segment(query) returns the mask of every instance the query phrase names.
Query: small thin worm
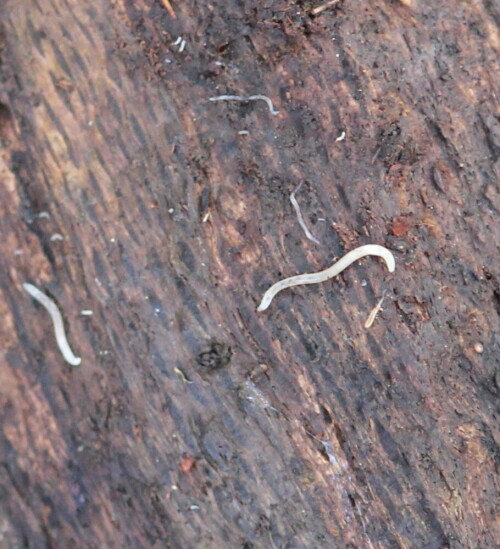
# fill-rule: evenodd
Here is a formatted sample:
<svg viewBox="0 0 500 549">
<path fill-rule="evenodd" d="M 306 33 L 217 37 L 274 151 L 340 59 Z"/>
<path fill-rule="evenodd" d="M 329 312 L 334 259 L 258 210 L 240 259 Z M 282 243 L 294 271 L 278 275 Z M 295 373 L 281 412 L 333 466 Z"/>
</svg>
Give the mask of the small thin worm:
<svg viewBox="0 0 500 549">
<path fill-rule="evenodd" d="M 245 101 L 262 100 L 266 102 L 268 106 L 269 110 L 272 115 L 277 115 L 280 111 L 275 110 L 271 99 L 264 95 L 241 96 L 235 95 L 222 95 L 215 97 L 210 97 L 209 100 L 213 102 L 220 101 L 232 101 L 230 100 L 239 101 Z"/>
<path fill-rule="evenodd" d="M 23 283 L 24 290 L 28 293 L 46 309 L 51 317 L 54 327 L 57 344 L 65 360 L 72 366 L 78 366 L 81 362 L 81 358 L 75 356 L 70 347 L 65 333 L 63 320 L 60 312 L 55 302 L 33 285 L 28 283 Z"/>
<path fill-rule="evenodd" d="M 316 243 L 317 244 L 321 244 L 319 240 L 315 237 L 311 233 L 306 225 L 301 212 L 300 207 L 295 196 L 295 194 L 299 191 L 301 187 L 303 182 L 301 182 L 298 186 L 290 195 L 290 200 L 297 216 L 299 224 L 308 239 Z"/>
<path fill-rule="evenodd" d="M 354 262 L 366 256 L 378 256 L 385 260 L 389 272 L 394 272 L 395 268 L 395 259 L 391 251 L 384 247 L 379 245 L 370 244 L 361 246 L 349 252 L 330 267 L 316 273 L 311 273 L 293 276 L 282 280 L 271 286 L 265 293 L 260 304 L 257 309 L 258 312 L 265 311 L 270 305 L 275 295 L 284 289 L 298 285 L 320 283 L 336 276 L 349 266 Z"/>
</svg>

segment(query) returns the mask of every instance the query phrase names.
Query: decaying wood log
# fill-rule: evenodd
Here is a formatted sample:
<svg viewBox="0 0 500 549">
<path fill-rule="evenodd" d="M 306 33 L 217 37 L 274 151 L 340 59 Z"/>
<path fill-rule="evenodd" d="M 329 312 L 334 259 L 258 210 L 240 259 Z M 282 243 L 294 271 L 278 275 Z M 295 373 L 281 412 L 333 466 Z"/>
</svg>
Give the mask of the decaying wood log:
<svg viewBox="0 0 500 549">
<path fill-rule="evenodd" d="M 498 401 L 499 230 L 498 10 L 494 2 L 418 2 L 414 0 L 269 1 L 121 0 L 4 0 L 0 5 L 1 270 L 0 461 L 0 546 L 8 548 L 166 548 L 492 548 L 498 545 Z M 396 255 L 396 271 L 390 275 L 380 259 L 366 258 L 323 285 L 300 286 L 280 293 L 265 313 L 255 312 L 264 291 L 282 277 L 323 269 L 352 248 L 369 243 L 384 245 Z M 22 288 L 29 281 L 55 300 L 64 317 L 69 344 L 83 362 L 76 368 L 66 363 L 57 348 L 50 316 Z M 266 95 L 279 113 L 273 116 L 265 101 L 209 101 L 219 95 Z M 306 238 L 289 197 L 301 182 L 296 198 L 306 225 L 320 244 Z M 364 324 L 384 293 L 383 307 L 368 330 Z"/>
</svg>

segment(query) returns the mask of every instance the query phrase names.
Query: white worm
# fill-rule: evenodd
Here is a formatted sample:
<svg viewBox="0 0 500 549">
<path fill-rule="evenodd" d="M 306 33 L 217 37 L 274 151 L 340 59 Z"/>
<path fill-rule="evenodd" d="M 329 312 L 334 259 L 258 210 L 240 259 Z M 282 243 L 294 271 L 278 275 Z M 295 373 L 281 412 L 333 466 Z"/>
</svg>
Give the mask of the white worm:
<svg viewBox="0 0 500 549">
<path fill-rule="evenodd" d="M 307 238 L 317 244 L 320 244 L 320 242 L 317 238 L 313 236 L 307 227 L 304 220 L 301 212 L 300 207 L 295 197 L 295 195 L 300 189 L 302 185 L 302 181 L 295 190 L 290 195 L 290 200 L 296 213 L 298 220 L 299 224 L 303 230 Z"/>
<path fill-rule="evenodd" d="M 57 344 L 65 360 L 72 366 L 78 366 L 81 362 L 81 358 L 75 356 L 70 347 L 67 340 L 64 328 L 63 320 L 60 312 L 55 302 L 33 285 L 28 283 L 23 283 L 23 288 L 37 301 L 46 309 L 51 317 L 54 327 Z"/>
<path fill-rule="evenodd" d="M 330 267 L 316 273 L 311 273 L 293 276 L 282 280 L 271 286 L 265 293 L 260 304 L 257 309 L 258 312 L 265 311 L 269 306 L 275 295 L 284 289 L 298 285 L 320 283 L 338 275 L 340 273 L 354 262 L 366 256 L 379 256 L 385 260 L 389 272 L 394 272 L 395 268 L 395 259 L 391 251 L 382 246 L 370 244 L 359 247 L 349 252 Z"/>
<path fill-rule="evenodd" d="M 222 96 L 212 97 L 208 99 L 213 102 L 218 101 L 229 101 L 233 100 L 238 101 L 245 101 L 262 100 L 266 102 L 270 111 L 272 115 L 277 115 L 279 111 L 275 110 L 271 99 L 264 95 L 241 96 L 233 95 L 220 95 Z"/>
</svg>

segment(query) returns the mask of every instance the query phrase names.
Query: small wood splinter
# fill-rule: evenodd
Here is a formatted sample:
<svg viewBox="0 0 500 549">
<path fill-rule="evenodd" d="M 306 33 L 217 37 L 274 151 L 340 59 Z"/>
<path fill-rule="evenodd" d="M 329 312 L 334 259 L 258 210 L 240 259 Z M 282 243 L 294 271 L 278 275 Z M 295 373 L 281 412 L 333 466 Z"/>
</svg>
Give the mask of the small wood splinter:
<svg viewBox="0 0 500 549">
<path fill-rule="evenodd" d="M 364 325 L 365 328 L 368 329 L 372 326 L 375 320 L 377 315 L 381 309 L 383 302 L 384 301 L 386 296 L 385 297 L 385 293 L 370 313 Z"/>
<path fill-rule="evenodd" d="M 326 4 L 317 7 L 311 10 L 312 15 L 317 15 L 329 8 L 335 6 L 341 0 L 331 0 L 327 2 L 326 3 Z"/>
<path fill-rule="evenodd" d="M 162 0 L 162 2 L 165 8 L 166 8 L 170 15 L 172 17 L 175 19 L 177 18 L 172 6 L 169 0 Z"/>
<path fill-rule="evenodd" d="M 75 356 L 70 347 L 66 336 L 62 316 L 55 302 L 33 285 L 28 283 L 23 283 L 23 287 L 27 293 L 42 305 L 48 312 L 51 317 L 54 327 L 57 344 L 65 360 L 72 366 L 78 366 L 81 362 L 81 358 Z"/>
<path fill-rule="evenodd" d="M 280 281 L 271 286 L 265 293 L 260 304 L 257 309 L 258 312 L 265 311 L 270 305 L 275 295 L 284 289 L 298 285 L 307 284 L 311 284 L 323 282 L 338 275 L 354 262 L 366 256 L 378 256 L 385 260 L 389 272 L 394 272 L 395 268 L 395 259 L 391 251 L 384 247 L 379 245 L 370 244 L 359 247 L 349 252 L 330 267 L 316 273 L 311 273 L 293 276 Z"/>
</svg>

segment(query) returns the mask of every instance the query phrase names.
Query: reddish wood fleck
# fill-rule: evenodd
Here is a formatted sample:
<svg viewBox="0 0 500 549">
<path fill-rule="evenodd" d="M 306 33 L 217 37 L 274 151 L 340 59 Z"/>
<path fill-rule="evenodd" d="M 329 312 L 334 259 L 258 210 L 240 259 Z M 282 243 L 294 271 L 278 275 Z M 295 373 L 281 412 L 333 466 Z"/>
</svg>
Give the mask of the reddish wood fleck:
<svg viewBox="0 0 500 549">
<path fill-rule="evenodd" d="M 187 473 L 191 471 L 195 466 L 196 464 L 196 459 L 191 456 L 187 456 L 182 459 L 182 460 L 180 464 L 180 469 L 183 473 Z"/>
<path fill-rule="evenodd" d="M 406 180 L 408 172 L 408 167 L 402 164 L 396 163 L 391 166 L 385 176 L 386 183 L 396 186 L 401 186 Z"/>
<path fill-rule="evenodd" d="M 407 233 L 411 226 L 411 222 L 406 218 L 402 216 L 398 216 L 393 219 L 392 224 L 391 231 L 394 236 L 401 236 Z"/>
</svg>

